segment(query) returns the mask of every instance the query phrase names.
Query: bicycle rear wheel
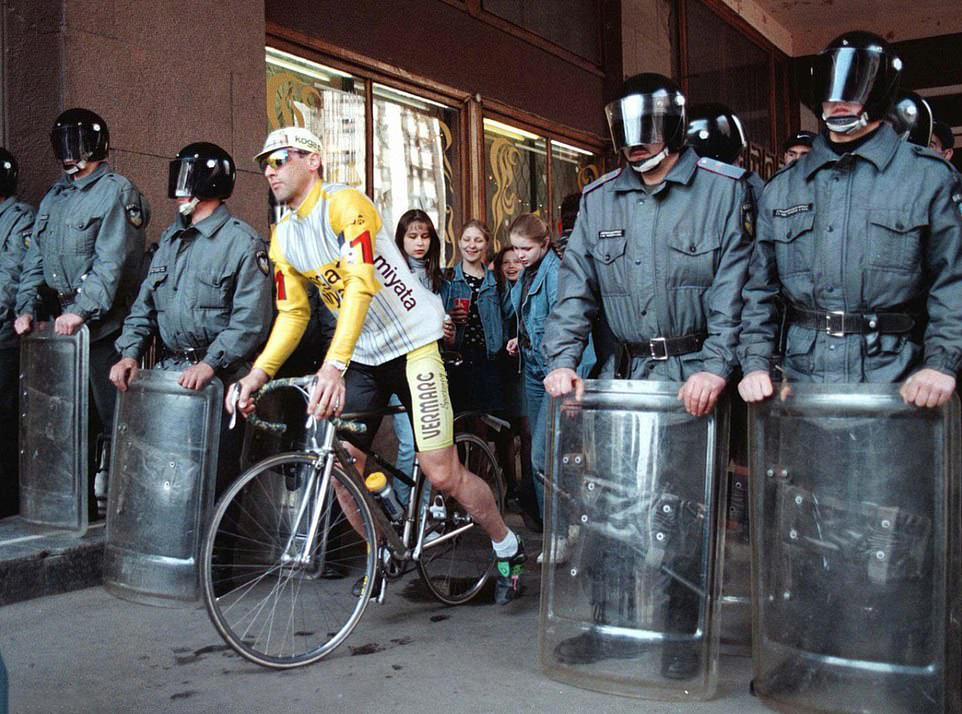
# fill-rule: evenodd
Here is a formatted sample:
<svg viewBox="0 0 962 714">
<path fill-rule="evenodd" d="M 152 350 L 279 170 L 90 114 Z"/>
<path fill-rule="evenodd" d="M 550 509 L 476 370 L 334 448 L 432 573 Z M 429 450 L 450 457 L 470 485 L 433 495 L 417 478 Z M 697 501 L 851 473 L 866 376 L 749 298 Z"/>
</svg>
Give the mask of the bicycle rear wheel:
<svg viewBox="0 0 962 714">
<path fill-rule="evenodd" d="M 200 565 L 204 599 L 211 620 L 226 642 L 244 658 L 263 666 L 281 669 L 305 665 L 319 660 L 338 646 L 355 627 L 366 607 L 373 587 L 376 562 L 375 532 L 371 513 L 357 486 L 335 464 L 326 493 L 321 493 L 324 460 L 315 455 L 291 452 L 265 459 L 244 473 L 218 501 L 204 544 Z M 305 547 L 313 513 L 318 519 L 317 533 L 309 547 Z M 354 582 L 363 575 L 365 579 L 360 598 L 351 593 Z M 350 523 L 344 513 L 352 513 Z"/>
<path fill-rule="evenodd" d="M 464 604 L 479 594 L 488 579 L 495 559 L 490 539 L 483 529 L 473 521 L 458 501 L 433 489 L 427 479 L 423 478 L 420 486 L 431 493 L 424 519 L 425 545 L 417 566 L 426 586 L 438 600 L 451 605 Z M 485 442 L 473 434 L 462 433 L 455 436 L 455 444 L 460 462 L 485 482 L 493 493 L 499 512 L 503 512 L 503 495 L 500 471 L 496 459 Z"/>
</svg>

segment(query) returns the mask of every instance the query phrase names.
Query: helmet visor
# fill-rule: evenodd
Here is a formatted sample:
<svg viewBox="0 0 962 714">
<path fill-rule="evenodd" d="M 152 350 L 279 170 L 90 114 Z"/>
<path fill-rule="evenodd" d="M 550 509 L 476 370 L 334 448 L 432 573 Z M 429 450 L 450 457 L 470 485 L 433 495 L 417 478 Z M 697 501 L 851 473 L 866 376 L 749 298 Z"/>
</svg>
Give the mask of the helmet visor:
<svg viewBox="0 0 962 714">
<path fill-rule="evenodd" d="M 82 125 L 67 125 L 54 128 L 51 133 L 51 138 L 55 154 L 61 162 L 78 162 L 88 160 L 97 149 L 98 137 L 97 133 L 89 127 Z"/>
<path fill-rule="evenodd" d="M 816 57 L 813 73 L 815 96 L 821 102 L 842 102 L 866 105 L 885 58 L 881 52 L 848 47 L 834 49 Z"/>
<path fill-rule="evenodd" d="M 195 161 L 190 159 L 174 159 L 169 165 L 168 197 L 172 199 L 183 197 L 193 197 L 194 184 L 197 173 Z"/>
<path fill-rule="evenodd" d="M 605 109 L 613 143 L 616 151 L 641 144 L 651 144 L 666 143 L 677 128 L 679 119 L 684 117 L 684 96 L 678 93 L 660 92 L 653 94 L 632 94 L 609 103 Z"/>
</svg>

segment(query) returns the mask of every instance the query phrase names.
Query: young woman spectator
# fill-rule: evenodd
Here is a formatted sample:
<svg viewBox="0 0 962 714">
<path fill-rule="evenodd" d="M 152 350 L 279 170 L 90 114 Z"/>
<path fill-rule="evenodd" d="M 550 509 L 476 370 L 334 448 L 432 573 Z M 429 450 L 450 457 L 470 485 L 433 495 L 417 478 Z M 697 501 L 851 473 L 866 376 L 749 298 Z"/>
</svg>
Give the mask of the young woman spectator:
<svg viewBox="0 0 962 714">
<path fill-rule="evenodd" d="M 505 350 L 499 357 L 505 398 L 504 416 L 512 426 L 507 438 L 496 441 L 499 462 L 505 475 L 507 497 L 516 499 L 527 527 L 541 533 L 542 523 L 531 474 L 530 461 L 531 436 L 523 405 L 520 356 L 507 354 Z M 493 269 L 505 306 L 504 335 L 508 338 L 517 337 L 517 318 L 510 304 L 510 292 L 523 270 L 523 266 L 514 248 L 509 244 L 498 252 L 493 262 Z M 515 465 L 520 461 L 520 474 Z"/>
<path fill-rule="evenodd" d="M 398 222 L 395 233 L 395 242 L 407 261 L 410 268 L 419 281 L 432 292 L 440 293 L 443 282 L 443 276 L 440 265 L 441 249 L 440 239 L 431 219 L 425 212 L 419 209 L 412 209 L 405 212 Z M 395 464 L 397 468 L 408 475 L 412 473 L 415 454 L 414 434 L 409 420 L 406 416 L 398 415 L 392 419 L 396 436 L 398 440 L 398 451 Z M 402 504 L 407 504 L 410 488 L 405 484 L 397 480 L 393 486 Z M 395 394 L 389 403 L 392 406 L 400 406 L 400 401 Z M 445 330 L 453 337 L 455 330 L 446 323 Z"/>
<path fill-rule="evenodd" d="M 469 411 L 498 412 L 503 410 L 503 389 L 498 357 L 504 343 L 504 305 L 498 289 L 494 271 L 487 268 L 492 240 L 491 232 L 482 221 L 469 220 L 462 229 L 459 241 L 461 261 L 447 272 L 442 292 L 446 312 L 451 316 L 456 328 L 453 340 L 448 340 L 449 347 L 460 354 L 462 363 L 449 369 L 449 388 L 455 413 Z"/>
<path fill-rule="evenodd" d="M 545 322 L 557 298 L 559 258 L 552 249 L 548 227 L 542 219 L 530 212 L 518 216 L 509 227 L 510 242 L 525 269 L 511 291 L 511 302 L 518 319 L 518 335 L 507 343 L 508 354 L 521 354 L 524 403 L 531 431 L 531 467 L 540 515 L 544 519 L 544 484 L 546 440 L 545 427 L 548 401 L 543 384 L 547 371 L 546 361 L 541 351 Z M 567 546 L 567 539 L 560 538 L 555 544 L 556 559 L 563 562 Z"/>
</svg>

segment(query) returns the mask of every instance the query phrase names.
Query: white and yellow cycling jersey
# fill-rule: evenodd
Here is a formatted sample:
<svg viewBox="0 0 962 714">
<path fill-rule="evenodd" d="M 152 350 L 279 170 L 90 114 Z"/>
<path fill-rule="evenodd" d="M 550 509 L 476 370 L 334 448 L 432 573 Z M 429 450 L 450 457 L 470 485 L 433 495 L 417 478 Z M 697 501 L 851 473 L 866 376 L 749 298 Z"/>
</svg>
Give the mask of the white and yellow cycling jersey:
<svg viewBox="0 0 962 714">
<path fill-rule="evenodd" d="M 298 344 L 310 317 L 307 289 L 309 281 L 317 285 L 324 303 L 337 317 L 336 331 L 325 359 L 346 363 L 352 361 L 375 366 L 413 351 L 442 337 L 443 306 L 439 297 L 423 287 L 411 271 L 391 236 L 385 231 L 374 205 L 365 195 L 348 186 L 316 183 L 300 207 L 284 216 L 274 228 L 269 253 L 274 265 L 278 314 L 267 344 L 254 365 L 273 376 Z"/>
</svg>

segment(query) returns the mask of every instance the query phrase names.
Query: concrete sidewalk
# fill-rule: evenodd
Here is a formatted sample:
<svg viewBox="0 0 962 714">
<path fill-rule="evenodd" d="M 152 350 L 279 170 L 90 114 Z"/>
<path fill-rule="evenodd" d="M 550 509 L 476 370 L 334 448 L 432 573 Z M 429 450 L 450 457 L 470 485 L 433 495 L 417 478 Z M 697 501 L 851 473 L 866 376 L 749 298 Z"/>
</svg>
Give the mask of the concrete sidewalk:
<svg viewBox="0 0 962 714">
<path fill-rule="evenodd" d="M 747 713 L 769 711 L 749 695 L 750 660 L 738 657 L 723 657 L 718 695 L 713 702 L 673 704 L 629 699 L 586 691 L 547 679 L 539 670 L 537 643 L 538 573 L 531 556 L 525 581 L 528 589 L 523 599 L 502 608 L 487 603 L 451 609 L 431 600 L 413 573 L 389 589 L 384 605 L 371 604 L 357 630 L 330 658 L 310 667 L 283 672 L 262 669 L 236 656 L 217 635 L 202 606 L 188 609 L 160 609 L 118 600 L 97 587 L 0 607 L 0 647 L 10 675 L 11 711 L 18 714 L 92 712 L 388 712 L 639 712 Z"/>
</svg>

